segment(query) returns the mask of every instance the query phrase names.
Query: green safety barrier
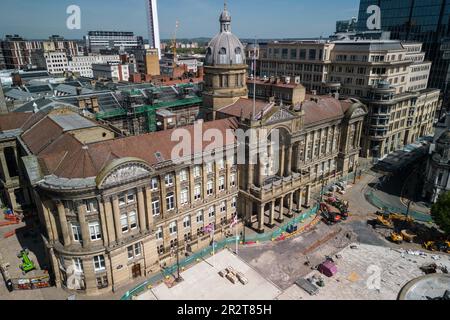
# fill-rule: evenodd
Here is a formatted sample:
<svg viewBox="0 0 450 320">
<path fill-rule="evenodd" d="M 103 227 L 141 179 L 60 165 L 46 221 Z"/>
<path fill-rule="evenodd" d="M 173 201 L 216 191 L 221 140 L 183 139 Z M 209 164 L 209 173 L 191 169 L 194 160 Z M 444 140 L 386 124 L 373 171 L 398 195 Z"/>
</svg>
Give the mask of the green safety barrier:
<svg viewBox="0 0 450 320">
<path fill-rule="evenodd" d="M 127 292 L 120 300 L 131 300 L 133 296 L 137 296 L 146 291 L 150 287 L 164 280 L 168 276 L 175 274 L 179 268 L 185 268 L 196 263 L 209 256 L 213 253 L 213 247 L 210 246 L 199 251 L 180 261 L 179 264 L 175 264 L 169 267 L 165 268 L 159 273 L 146 280 L 146 281 L 135 288 Z M 245 237 L 245 242 L 263 242 L 272 241 L 280 236 L 291 226 L 300 223 L 313 216 L 317 215 L 318 209 L 318 204 L 311 209 L 295 218 L 291 221 L 286 223 L 277 229 L 276 231 L 263 234 L 256 234 Z M 236 237 L 231 237 L 214 243 L 214 249 L 216 252 L 236 244 Z"/>
<path fill-rule="evenodd" d="M 428 222 L 433 222 L 433 220 L 431 216 L 427 214 L 424 213 L 411 210 L 408 212 L 407 208 L 405 207 L 400 208 L 387 203 L 384 201 L 378 198 L 373 192 L 374 191 L 369 191 L 371 192 L 366 193 L 366 199 L 373 205 L 381 210 L 385 209 L 389 212 L 394 213 L 399 213 L 405 215 L 409 214 L 408 215 L 418 221 L 425 222 L 430 223 Z"/>
<path fill-rule="evenodd" d="M 306 220 L 318 214 L 319 209 L 319 205 L 317 204 L 306 212 L 298 215 L 293 219 L 279 227 L 275 231 L 262 234 L 255 234 L 247 236 L 243 239 L 238 240 L 245 240 L 246 243 L 261 242 L 269 242 L 280 237 L 284 233 L 292 226 L 303 223 Z M 178 265 L 176 264 L 166 268 L 159 273 L 151 277 L 135 288 L 127 292 L 120 300 L 131 300 L 133 296 L 137 296 L 148 290 L 149 286 L 152 286 L 164 280 L 168 276 L 175 274 L 178 269 Z M 213 250 L 212 246 L 211 246 L 199 251 L 180 261 L 179 264 L 180 269 L 185 268 L 198 262 L 212 254 Z M 232 237 L 216 242 L 214 249 L 217 252 L 227 247 L 235 245 L 236 241 L 236 237 Z M 322 191 L 326 192 L 328 188 L 338 182 L 354 179 L 356 172 L 333 180 L 335 181 L 331 183 Z M 368 168 L 364 168 L 363 173 Z"/>
</svg>

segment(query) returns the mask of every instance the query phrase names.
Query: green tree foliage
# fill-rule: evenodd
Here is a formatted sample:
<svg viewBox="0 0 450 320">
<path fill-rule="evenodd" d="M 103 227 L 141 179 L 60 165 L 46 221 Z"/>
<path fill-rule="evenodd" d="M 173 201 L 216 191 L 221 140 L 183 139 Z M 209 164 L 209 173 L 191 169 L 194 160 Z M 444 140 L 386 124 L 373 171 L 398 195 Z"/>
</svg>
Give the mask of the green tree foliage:
<svg viewBox="0 0 450 320">
<path fill-rule="evenodd" d="M 441 195 L 436 203 L 432 206 L 431 211 L 431 215 L 438 226 L 448 235 L 450 235 L 450 191 Z"/>
</svg>

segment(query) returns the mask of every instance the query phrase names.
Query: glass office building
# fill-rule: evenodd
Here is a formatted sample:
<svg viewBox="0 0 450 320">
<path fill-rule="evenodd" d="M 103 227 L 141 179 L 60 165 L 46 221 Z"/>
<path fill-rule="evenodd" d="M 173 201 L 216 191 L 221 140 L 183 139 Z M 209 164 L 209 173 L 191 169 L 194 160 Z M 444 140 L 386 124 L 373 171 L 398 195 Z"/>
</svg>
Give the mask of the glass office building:
<svg viewBox="0 0 450 320">
<path fill-rule="evenodd" d="M 361 0 L 360 4 L 358 24 L 358 30 L 363 31 L 367 30 L 367 19 L 372 15 L 367 13 L 367 10 L 370 5 L 378 5 L 381 10 L 381 29 L 387 31 L 391 31 L 391 39 L 396 39 L 406 41 L 415 41 L 423 43 L 423 49 L 427 54 L 426 59 L 433 62 L 429 83 L 429 87 L 441 89 L 444 99 L 444 106 L 450 106 L 450 0 Z"/>
</svg>

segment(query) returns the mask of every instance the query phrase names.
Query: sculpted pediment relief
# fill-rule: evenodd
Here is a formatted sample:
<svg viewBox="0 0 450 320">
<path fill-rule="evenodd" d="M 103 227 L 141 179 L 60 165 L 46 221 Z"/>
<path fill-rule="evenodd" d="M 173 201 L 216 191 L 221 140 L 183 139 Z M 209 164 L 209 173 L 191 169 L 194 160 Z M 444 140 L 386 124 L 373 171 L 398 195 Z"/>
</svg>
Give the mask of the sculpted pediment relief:
<svg viewBox="0 0 450 320">
<path fill-rule="evenodd" d="M 97 186 L 100 188 L 113 186 L 137 180 L 152 174 L 154 170 L 143 161 L 135 161 L 130 158 L 125 159 L 119 159 L 112 162 L 106 166 L 98 176 L 96 180 Z"/>
<path fill-rule="evenodd" d="M 118 184 L 122 182 L 140 178 L 149 174 L 150 174 L 150 171 L 139 165 L 135 164 L 130 164 L 130 165 L 122 167 L 118 169 L 113 172 L 104 180 L 103 185 L 108 186 Z"/>
<path fill-rule="evenodd" d="M 294 117 L 288 110 L 284 109 L 280 109 L 268 118 L 265 122 L 268 124 L 284 121 L 294 119 Z"/>
</svg>

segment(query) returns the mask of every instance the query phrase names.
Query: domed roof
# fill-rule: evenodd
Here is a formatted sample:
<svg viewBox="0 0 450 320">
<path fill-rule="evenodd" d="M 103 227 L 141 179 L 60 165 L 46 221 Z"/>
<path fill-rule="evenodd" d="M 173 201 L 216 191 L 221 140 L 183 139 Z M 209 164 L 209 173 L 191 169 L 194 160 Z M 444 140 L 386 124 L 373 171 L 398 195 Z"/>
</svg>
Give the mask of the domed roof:
<svg viewBox="0 0 450 320">
<path fill-rule="evenodd" d="M 205 66 L 224 65 L 241 65 L 245 64 L 245 54 L 244 47 L 238 37 L 231 33 L 231 16 L 228 11 L 226 5 L 220 17 L 220 31 L 210 42 L 208 46 L 205 61 Z"/>
</svg>

